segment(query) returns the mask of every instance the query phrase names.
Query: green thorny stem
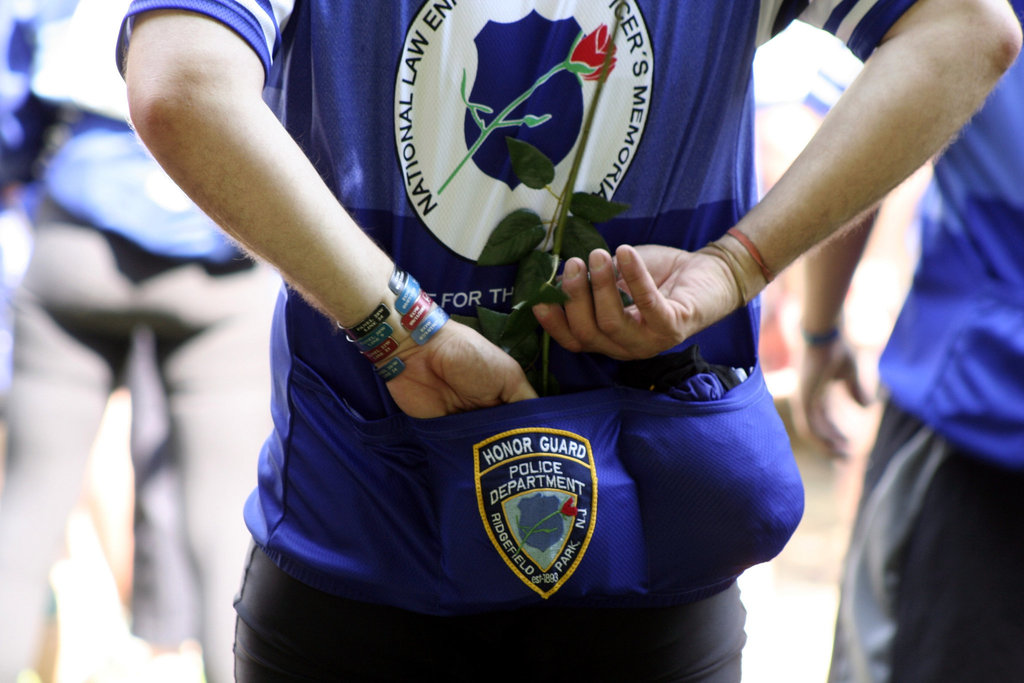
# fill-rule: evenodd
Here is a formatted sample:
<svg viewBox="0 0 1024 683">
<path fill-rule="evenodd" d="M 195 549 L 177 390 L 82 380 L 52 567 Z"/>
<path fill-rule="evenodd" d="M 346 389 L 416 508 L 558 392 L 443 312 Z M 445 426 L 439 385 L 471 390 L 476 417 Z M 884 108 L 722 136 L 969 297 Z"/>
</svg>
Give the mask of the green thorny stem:
<svg viewBox="0 0 1024 683">
<path fill-rule="evenodd" d="M 614 55 L 615 42 L 622 18 L 620 11 L 622 3 L 615 8 L 615 20 L 611 29 L 608 44 L 597 85 L 582 127 L 578 144 L 566 182 L 557 203 L 553 222 L 554 240 L 552 253 L 555 258 L 555 267 L 548 284 L 553 284 L 558 270 L 565 224 L 567 221 L 573 190 L 588 140 L 597 106 L 607 79 L 610 65 Z M 546 330 L 542 337 L 542 395 L 547 396 L 549 392 L 550 336 Z"/>
</svg>

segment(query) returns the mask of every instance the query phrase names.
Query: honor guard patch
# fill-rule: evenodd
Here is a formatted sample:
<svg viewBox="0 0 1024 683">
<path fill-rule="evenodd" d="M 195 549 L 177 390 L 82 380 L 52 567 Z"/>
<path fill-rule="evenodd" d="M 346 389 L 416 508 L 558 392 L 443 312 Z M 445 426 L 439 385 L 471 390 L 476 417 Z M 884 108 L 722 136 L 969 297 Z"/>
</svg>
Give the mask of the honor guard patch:
<svg viewBox="0 0 1024 683">
<path fill-rule="evenodd" d="M 526 428 L 501 433 L 474 446 L 475 479 L 479 508 L 485 529 L 495 548 L 509 568 L 529 587 L 545 599 L 554 594 L 570 578 L 586 552 L 596 521 L 597 479 L 590 442 L 584 437 L 565 431 L 542 428 Z"/>
</svg>

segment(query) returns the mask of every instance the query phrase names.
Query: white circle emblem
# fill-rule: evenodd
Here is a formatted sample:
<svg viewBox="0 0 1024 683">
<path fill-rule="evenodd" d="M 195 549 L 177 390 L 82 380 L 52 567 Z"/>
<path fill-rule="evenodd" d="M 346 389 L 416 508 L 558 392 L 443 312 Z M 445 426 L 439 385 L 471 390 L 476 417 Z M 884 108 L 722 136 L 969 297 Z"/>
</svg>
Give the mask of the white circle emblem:
<svg viewBox="0 0 1024 683">
<path fill-rule="evenodd" d="M 556 176 L 550 187 L 556 194 L 562 191 L 580 133 L 581 115 L 592 101 L 597 83 L 570 69 L 572 60 L 595 60 L 594 47 L 600 48 L 599 32 L 613 27 L 615 19 L 610 3 L 567 3 L 562 0 L 544 0 L 494 3 L 481 0 L 426 2 L 408 29 L 395 77 L 395 144 L 409 203 L 435 237 L 457 254 L 475 261 L 496 224 L 513 209 L 530 208 L 546 219 L 554 213 L 556 200 L 551 192 L 527 188 L 510 175 L 504 136 L 525 137 L 556 162 Z M 646 24 L 634 0 L 624 0 L 620 5 L 621 20 L 613 70 L 609 73 L 574 189 L 601 194 L 610 199 L 628 169 L 644 131 L 650 107 L 654 57 Z"/>
</svg>

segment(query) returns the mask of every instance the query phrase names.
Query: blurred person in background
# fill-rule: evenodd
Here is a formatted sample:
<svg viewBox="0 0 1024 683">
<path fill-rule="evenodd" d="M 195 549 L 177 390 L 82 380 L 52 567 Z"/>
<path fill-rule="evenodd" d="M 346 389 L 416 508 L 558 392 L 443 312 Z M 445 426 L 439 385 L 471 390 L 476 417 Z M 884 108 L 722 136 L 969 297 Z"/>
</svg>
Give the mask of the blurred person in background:
<svg viewBox="0 0 1024 683">
<path fill-rule="evenodd" d="M 46 107 L 32 97 L 29 81 L 32 53 L 29 3 L 17 0 L 0 4 L 0 411 L 5 407 L 10 381 L 10 367 L 13 342 L 11 314 L 11 297 L 26 267 L 30 245 L 28 222 L 24 208 L 32 201 L 25 191 L 33 159 L 26 158 L 36 147 L 48 120 Z"/>
<path fill-rule="evenodd" d="M 269 431 L 268 331 L 277 277 L 242 254 L 187 199 L 144 150 L 127 124 L 125 88 L 113 62 L 113 45 L 127 2 L 100 0 L 19 1 L 2 6 L 6 44 L 0 127 L 5 133 L 0 168 L 6 188 L 31 182 L 39 199 L 30 205 L 33 250 L 26 274 L 14 298 L 14 347 L 3 489 L 0 493 L 0 681 L 11 681 L 33 667 L 49 595 L 48 572 L 61 553 L 68 513 L 78 500 L 87 459 L 112 390 L 126 379 L 126 363 L 134 347 L 141 380 L 134 398 L 137 415 L 149 421 L 134 428 L 136 463 L 135 565 L 130 615 L 133 633 L 161 654 L 198 641 L 210 683 L 232 680 L 233 600 L 248 539 L 239 509 L 255 481 L 255 456 Z"/>
<path fill-rule="evenodd" d="M 878 365 L 886 403 L 864 478 L 863 490 L 845 563 L 830 679 L 834 683 L 1018 681 L 1024 671 L 1024 593 L 1020 586 L 1024 547 L 1024 230 L 1024 66 L 1018 58 L 981 110 L 933 164 L 933 179 L 919 206 L 919 254 L 911 288 Z M 808 426 L 830 451 L 842 453 L 847 439 L 826 398 L 826 387 L 836 380 L 852 392 L 860 392 L 856 363 L 841 330 L 842 303 L 870 227 L 870 218 L 848 239 L 827 244 L 810 258 L 802 324 L 809 344 L 801 369 L 801 394 Z M 1013 1 L 1019 16 L 1024 3 Z"/>
</svg>

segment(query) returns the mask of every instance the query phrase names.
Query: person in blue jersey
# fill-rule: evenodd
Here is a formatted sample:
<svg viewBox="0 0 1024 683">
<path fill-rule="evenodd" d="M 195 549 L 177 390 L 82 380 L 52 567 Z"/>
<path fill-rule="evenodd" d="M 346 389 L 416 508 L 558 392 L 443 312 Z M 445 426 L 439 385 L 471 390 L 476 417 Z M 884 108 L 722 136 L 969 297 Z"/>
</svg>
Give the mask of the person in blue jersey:
<svg viewBox="0 0 1024 683">
<path fill-rule="evenodd" d="M 767 392 L 756 358 L 757 292 L 791 260 L 850 219 L 926 160 L 973 112 L 1019 50 L 1020 25 L 1002 0 L 811 2 L 391 2 L 137 0 L 122 27 L 120 50 L 135 130 L 170 174 L 229 234 L 280 271 L 288 285 L 279 297 L 271 343 L 275 429 L 261 452 L 259 483 L 244 511 L 254 542 L 237 606 L 236 675 L 239 680 L 456 680 L 588 677 L 604 680 L 739 680 L 744 617 L 735 579 L 745 568 L 773 557 L 785 543 L 802 514 L 802 489 L 784 429 Z M 838 35 L 870 64 L 806 153 L 757 207 L 752 147 L 751 63 L 756 46 L 798 17 Z M 629 206 L 597 227 L 609 247 L 564 260 L 559 277 L 569 301 L 530 308 L 552 339 L 548 360 L 560 391 L 539 397 L 517 362 L 457 314 L 487 321 L 513 309 L 518 267 L 480 258 L 504 215 L 550 217 L 572 174 L 572 188 Z M 526 183 L 512 170 L 510 137 L 542 151 L 555 169 Z M 543 223 L 539 242 L 527 245 L 526 263 L 547 257 Z M 590 139 L 578 164 L 572 150 L 586 130 Z M 877 165 L 883 149 L 894 161 Z"/>
<path fill-rule="evenodd" d="M 880 361 L 879 373 L 885 392 L 885 405 L 874 446 L 868 457 L 862 493 L 844 568 L 830 681 L 1014 681 L 1024 669 L 1024 601 L 1018 584 L 1024 553 L 1019 522 L 1024 518 L 1024 285 L 1024 190 L 1018 182 L 1024 172 L 1024 145 L 1018 132 L 1024 107 L 1024 65 L 1018 59 L 977 114 L 933 164 L 933 178 L 918 207 L 919 253 L 912 283 Z M 852 239 L 828 245 L 815 255 L 809 275 L 803 322 L 815 341 L 801 367 L 803 394 L 809 423 L 824 443 L 840 448 L 843 437 L 823 391 L 831 382 L 856 376 L 856 364 L 839 330 L 842 302 L 870 224 Z M 1024 3 L 1014 2 L 1019 15 Z"/>
<path fill-rule="evenodd" d="M 0 501 L 0 680 L 12 681 L 34 665 L 50 603 L 49 571 L 63 551 L 68 515 L 80 498 L 87 462 L 111 393 L 121 383 L 135 384 L 133 433 L 150 441 L 135 449 L 135 490 L 114 491 L 135 500 L 135 560 L 130 591 L 132 633 L 158 653 L 178 652 L 183 643 L 203 646 L 208 681 L 232 680 L 233 596 L 237 589 L 238 561 L 249 540 L 239 510 L 255 479 L 255 453 L 271 427 L 266 409 L 270 388 L 266 346 L 278 277 L 244 255 L 194 206 L 147 153 L 128 125 L 125 87 L 110 54 L 127 2 L 62 0 L 42 3 L 4 1 L 0 31 L 14 37 L 3 55 L 5 89 L 0 97 L 0 127 L 4 132 L 0 172 L 5 188 L 30 187 L 38 199 L 25 209 L 32 217 L 32 256 L 25 276 L 14 295 L 14 346 Z M 107 657 L 128 656 L 126 645 L 100 641 L 88 650 L 100 667 Z M 134 381 L 132 357 L 151 369 L 142 385 Z M 142 435 L 136 428 L 151 417 L 156 427 Z"/>
</svg>

